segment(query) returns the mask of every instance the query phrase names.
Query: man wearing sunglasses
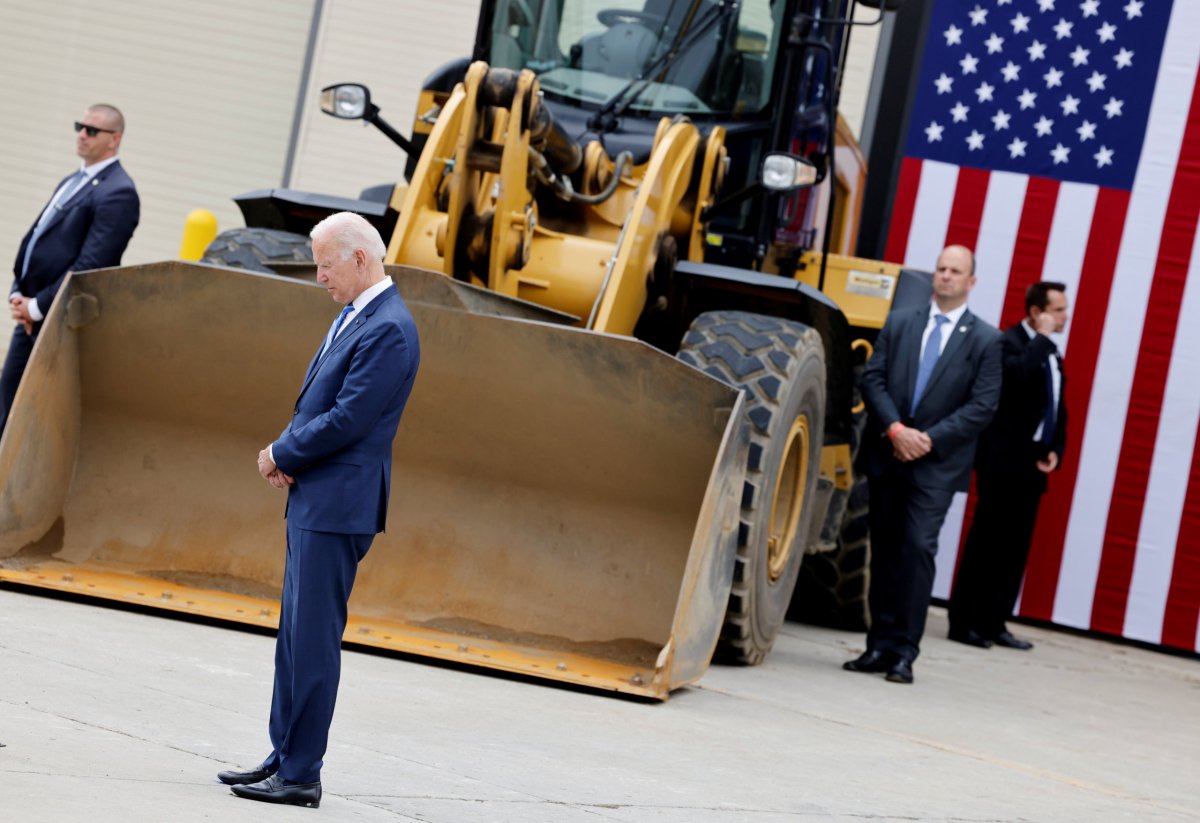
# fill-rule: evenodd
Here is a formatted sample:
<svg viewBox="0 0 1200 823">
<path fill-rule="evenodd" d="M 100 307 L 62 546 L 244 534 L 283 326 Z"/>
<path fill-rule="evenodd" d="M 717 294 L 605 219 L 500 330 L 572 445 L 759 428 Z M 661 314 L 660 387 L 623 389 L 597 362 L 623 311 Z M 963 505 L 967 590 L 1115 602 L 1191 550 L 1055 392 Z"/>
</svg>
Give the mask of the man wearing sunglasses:
<svg viewBox="0 0 1200 823">
<path fill-rule="evenodd" d="M 15 280 L 9 291 L 9 310 L 16 324 L 0 378 L 0 432 L 4 430 L 16 392 L 41 325 L 67 272 L 117 266 L 139 220 L 139 198 L 133 182 L 116 157 L 125 126 L 121 112 L 111 105 L 97 104 L 89 107 L 80 121 L 74 123 L 77 155 L 82 159 L 82 167 L 57 185 L 52 196 L 21 242 L 14 265 Z"/>
</svg>

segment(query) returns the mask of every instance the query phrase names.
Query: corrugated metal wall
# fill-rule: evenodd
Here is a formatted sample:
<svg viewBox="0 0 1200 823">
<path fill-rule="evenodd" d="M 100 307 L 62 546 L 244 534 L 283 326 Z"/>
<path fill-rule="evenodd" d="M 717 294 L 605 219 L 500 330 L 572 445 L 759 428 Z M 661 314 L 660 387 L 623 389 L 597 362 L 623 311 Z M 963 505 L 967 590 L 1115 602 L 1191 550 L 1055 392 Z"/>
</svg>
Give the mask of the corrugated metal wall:
<svg viewBox="0 0 1200 823">
<path fill-rule="evenodd" d="M 248 190 L 286 184 L 299 189 L 354 196 L 367 185 L 399 179 L 405 155 L 374 128 L 326 117 L 316 108 L 317 89 L 334 82 L 356 81 L 368 84 L 385 117 L 403 133 L 409 133 L 422 80 L 443 63 L 471 54 L 479 0 L 381 2 L 377 0 L 323 0 L 307 78 L 304 69 L 315 0 L 210 0 L 202 5 L 169 0 L 108 0 L 102 4 L 77 0 L 3 0 L 0 4 L 0 29 L 5 35 L 4 82 L 0 84 L 0 141 L 0 264 L 6 277 L 20 239 L 51 193 L 52 185 L 77 164 L 70 125 L 90 102 L 110 102 L 122 108 L 129 122 L 120 157 L 142 193 L 143 220 L 126 255 L 126 263 L 175 257 L 184 216 L 193 208 L 204 206 L 217 214 L 222 230 L 243 224 L 230 196 Z M 874 58 L 876 29 L 856 28 L 842 93 L 842 113 L 858 133 Z M 290 176 L 285 177 L 289 146 L 294 150 Z"/>
<path fill-rule="evenodd" d="M 123 110 L 128 124 L 119 156 L 139 188 L 143 219 L 124 258 L 129 263 L 176 257 L 184 216 L 198 205 L 214 210 L 224 225 L 241 225 L 240 215 L 230 200 L 231 194 L 281 181 L 314 6 L 310 0 L 256 0 L 252 3 L 221 0 L 193 3 L 176 0 L 52 0 L 1 0 L 0 28 L 5 46 L 0 101 L 0 247 L 0 279 L 7 283 L 19 241 L 52 193 L 54 183 L 78 166 L 71 124 L 91 102 L 110 102 Z"/>
<path fill-rule="evenodd" d="M 422 80 L 444 63 L 472 54 L 479 0 L 438 0 L 434 2 L 380 2 L 376 0 L 326 0 L 314 53 L 289 187 L 345 196 L 356 196 L 365 186 L 402 179 L 406 155 L 376 129 L 356 122 L 340 121 L 321 113 L 317 105 L 318 89 L 339 82 L 361 82 L 370 87 L 373 101 L 380 106 L 382 116 L 402 133 L 409 136 Z"/>
</svg>

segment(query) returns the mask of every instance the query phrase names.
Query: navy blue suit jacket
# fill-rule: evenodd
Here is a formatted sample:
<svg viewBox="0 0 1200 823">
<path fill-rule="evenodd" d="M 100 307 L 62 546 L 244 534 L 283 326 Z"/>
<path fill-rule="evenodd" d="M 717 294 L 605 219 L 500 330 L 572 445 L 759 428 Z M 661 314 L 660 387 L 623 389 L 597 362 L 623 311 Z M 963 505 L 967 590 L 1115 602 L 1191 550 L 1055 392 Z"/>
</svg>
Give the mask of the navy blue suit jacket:
<svg viewBox="0 0 1200 823">
<path fill-rule="evenodd" d="M 389 492 L 393 441 L 419 365 L 420 351 L 416 326 L 409 310 L 393 285 L 374 298 L 341 333 L 323 356 L 319 352 L 310 365 L 289 425 L 271 447 L 278 468 L 296 479 L 289 492 L 286 516 L 294 525 L 307 530 L 349 534 L 373 534 L 384 531 Z"/>
<path fill-rule="evenodd" d="M 20 276 L 26 248 L 32 236 L 34 226 L 30 227 L 19 247 L 14 267 L 15 281 L 8 294 L 18 293 L 36 299 L 40 310 L 47 314 L 66 273 L 118 265 L 139 220 L 140 202 L 134 183 L 117 160 L 103 169 L 60 208 L 56 206 L 34 248 L 26 275 Z"/>
<path fill-rule="evenodd" d="M 1066 444 L 1067 410 L 1065 400 L 1066 377 L 1059 359 L 1061 383 L 1053 436 L 1048 446 L 1035 442 L 1033 437 L 1042 421 L 1050 398 L 1047 392 L 1045 365 L 1049 357 L 1057 354 L 1055 344 L 1047 337 L 1040 334 L 1030 338 L 1022 323 L 1017 323 L 1002 334 L 1003 388 L 996 415 L 981 437 L 976 463 L 979 470 L 1019 476 L 1045 490 L 1046 474 L 1036 470 L 1036 461 L 1044 459 L 1051 450 L 1058 455 L 1061 464 Z"/>
<path fill-rule="evenodd" d="M 870 474 L 880 474 L 894 458 L 885 432 L 896 420 L 926 432 L 933 442 L 932 452 L 910 464 L 914 482 L 924 487 L 959 490 L 967 490 L 978 437 L 992 418 L 1000 398 L 1002 379 L 1000 332 L 967 310 L 949 333 L 949 337 L 915 411 L 911 406 L 920 356 L 921 340 L 929 318 L 929 305 L 892 312 L 877 339 L 875 349 L 862 375 L 862 393 L 872 419 L 867 468 Z"/>
</svg>

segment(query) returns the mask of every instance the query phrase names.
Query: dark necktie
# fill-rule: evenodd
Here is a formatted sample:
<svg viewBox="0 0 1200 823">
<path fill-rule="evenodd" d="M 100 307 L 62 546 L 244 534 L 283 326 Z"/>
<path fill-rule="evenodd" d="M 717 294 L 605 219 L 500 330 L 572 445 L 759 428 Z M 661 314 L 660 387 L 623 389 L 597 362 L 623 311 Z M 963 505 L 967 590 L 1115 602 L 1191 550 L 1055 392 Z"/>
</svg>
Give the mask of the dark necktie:
<svg viewBox="0 0 1200 823">
<path fill-rule="evenodd" d="M 911 413 L 914 414 L 936 364 L 941 352 L 941 344 L 943 337 L 943 327 L 950 319 L 941 313 L 934 316 L 935 325 L 929 336 L 920 360 L 915 384 L 911 409 Z"/>
<path fill-rule="evenodd" d="M 353 302 L 345 306 L 332 325 L 321 350 L 320 356 L 323 356 L 328 350 L 336 338 L 342 326 L 347 318 L 354 310 Z"/>
<path fill-rule="evenodd" d="M 1052 369 L 1048 359 L 1043 364 L 1047 398 L 1043 416 L 1040 442 L 1048 446 L 1053 440 L 1055 432 L 1056 418 L 1056 407 Z"/>
</svg>

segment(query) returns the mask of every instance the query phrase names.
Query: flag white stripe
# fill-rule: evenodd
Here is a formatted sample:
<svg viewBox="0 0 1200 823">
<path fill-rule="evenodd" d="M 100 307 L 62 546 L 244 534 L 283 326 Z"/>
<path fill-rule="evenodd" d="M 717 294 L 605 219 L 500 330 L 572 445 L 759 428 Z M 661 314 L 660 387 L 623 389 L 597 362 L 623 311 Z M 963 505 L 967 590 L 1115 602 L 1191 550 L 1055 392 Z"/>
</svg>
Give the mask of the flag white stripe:
<svg viewBox="0 0 1200 823">
<path fill-rule="evenodd" d="M 1174 342 L 1139 536 L 1123 632 L 1124 636 L 1155 643 L 1161 643 L 1165 609 L 1172 576 L 1177 541 L 1189 479 L 1197 422 L 1200 417 L 1200 380 L 1195 379 L 1200 370 L 1200 324 L 1188 320 L 1200 317 L 1200 239 L 1199 232 L 1194 240 L 1186 285 L 1180 309 L 1180 319 Z"/>
<path fill-rule="evenodd" d="M 1095 185 L 1067 182 L 1060 185 L 1041 279 L 1065 283 L 1069 301 L 1073 301 L 1078 293 L 1084 259 L 1090 237 L 1091 226 L 1099 189 Z M 1054 336 L 1061 353 L 1065 355 L 1069 341 L 1070 327 L 1069 321 L 1062 334 Z"/>
<path fill-rule="evenodd" d="M 958 166 L 934 161 L 923 161 L 908 243 L 905 255 L 905 266 L 928 271 L 933 269 L 944 244 L 958 178 Z"/>
<path fill-rule="evenodd" d="M 1028 176 L 1009 172 L 993 172 L 990 176 L 976 246 L 977 281 L 969 296 L 969 311 L 993 325 L 998 325 L 1004 302 L 1028 181 Z M 949 596 L 965 518 L 966 494 L 956 494 L 940 533 L 934 596 L 944 598 Z M 938 226 L 931 226 L 928 231 L 932 236 L 945 238 L 945 228 L 938 232 Z"/>
<path fill-rule="evenodd" d="M 967 500 L 967 493 L 959 492 L 954 495 L 938 538 L 938 550 L 935 560 L 935 577 L 933 589 L 933 597 L 948 599 L 950 595 L 956 563 L 958 557 Z"/>
<path fill-rule="evenodd" d="M 994 326 L 999 325 L 1015 250 L 1015 239 L 1018 233 L 1029 179 L 1027 175 L 1008 172 L 992 172 L 990 178 L 975 250 L 978 270 L 977 281 L 969 296 L 970 311 Z"/>
<path fill-rule="evenodd" d="M 1091 398 L 1054 607 L 1053 621 L 1071 626 L 1089 627 L 1109 510 L 1150 287 L 1187 116 L 1187 107 L 1179 101 L 1190 100 L 1200 53 L 1195 47 L 1195 32 L 1200 30 L 1200 3 L 1177 3 L 1173 6 L 1144 143 L 1119 252 Z"/>
</svg>

